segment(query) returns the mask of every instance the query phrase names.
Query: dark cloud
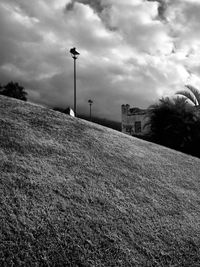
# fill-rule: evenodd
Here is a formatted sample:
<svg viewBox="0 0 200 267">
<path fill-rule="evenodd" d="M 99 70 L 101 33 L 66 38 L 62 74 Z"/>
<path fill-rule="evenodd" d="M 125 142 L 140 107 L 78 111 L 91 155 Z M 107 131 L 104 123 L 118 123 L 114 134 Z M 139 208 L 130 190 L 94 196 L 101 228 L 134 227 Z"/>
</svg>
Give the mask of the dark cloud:
<svg viewBox="0 0 200 267">
<path fill-rule="evenodd" d="M 146 107 L 171 90 L 180 89 L 188 75 L 188 69 L 197 75 L 200 71 L 199 65 L 200 59 L 200 43 L 199 0 L 194 1 L 188 0 L 136 0 L 34 0 L 29 3 L 25 0 L 0 0 L 0 71 L 1 83 L 5 84 L 11 80 L 19 82 L 26 88 L 30 101 L 51 106 L 73 106 L 73 61 L 69 52 L 70 47 L 76 46 L 81 55 L 77 61 L 77 104 L 78 112 L 88 112 L 88 98 L 94 101 L 93 110 L 94 114 L 103 117 L 120 120 L 120 107 L 123 103 L 142 107 Z M 176 41 L 176 52 L 169 55 L 174 41 Z M 66 3 L 68 3 L 67 9 L 72 11 L 63 13 Z M 173 29 L 174 35 L 170 33 L 169 29 Z M 168 23 L 164 23 L 166 18 Z M 185 54 L 190 54 L 186 58 Z"/>
<path fill-rule="evenodd" d="M 149 2 L 157 2 L 159 3 L 158 10 L 158 18 L 162 20 L 166 20 L 166 16 L 165 15 L 168 5 L 167 6 L 167 1 L 165 0 L 146 0 Z"/>
<path fill-rule="evenodd" d="M 100 0 L 72 0 L 66 7 L 67 10 L 72 10 L 74 6 L 75 3 L 78 2 L 76 3 L 81 3 L 85 5 L 89 5 L 95 12 L 100 13 L 104 10 L 105 6 L 106 5 L 101 3 L 103 2 Z"/>
<path fill-rule="evenodd" d="M 108 30 L 112 31 L 116 31 L 118 29 L 110 25 L 110 20 L 109 7 L 112 5 L 108 3 L 108 2 L 100 0 L 71 0 L 71 2 L 67 4 L 65 10 L 68 11 L 72 11 L 74 8 L 75 3 L 80 3 L 89 6 L 98 16 L 101 20 L 102 22 Z"/>
</svg>

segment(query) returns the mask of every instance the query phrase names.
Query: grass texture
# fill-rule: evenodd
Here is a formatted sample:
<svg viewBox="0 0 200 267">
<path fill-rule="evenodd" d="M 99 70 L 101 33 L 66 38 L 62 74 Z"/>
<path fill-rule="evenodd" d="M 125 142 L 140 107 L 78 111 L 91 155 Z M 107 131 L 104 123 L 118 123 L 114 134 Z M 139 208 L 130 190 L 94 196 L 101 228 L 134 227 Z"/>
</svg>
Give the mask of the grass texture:
<svg viewBox="0 0 200 267">
<path fill-rule="evenodd" d="M 122 134 L 111 129 L 32 104 L 0 96 L 0 103 L 0 266 L 74 266 L 97 267 L 172 266 L 200 266 L 200 159 Z"/>
</svg>

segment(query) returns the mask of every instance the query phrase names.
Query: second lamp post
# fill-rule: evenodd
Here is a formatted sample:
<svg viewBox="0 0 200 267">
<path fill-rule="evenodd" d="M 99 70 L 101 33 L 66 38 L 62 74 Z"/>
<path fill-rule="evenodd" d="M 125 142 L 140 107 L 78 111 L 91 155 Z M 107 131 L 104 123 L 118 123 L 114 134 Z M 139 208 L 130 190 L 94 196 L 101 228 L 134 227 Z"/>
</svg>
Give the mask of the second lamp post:
<svg viewBox="0 0 200 267">
<path fill-rule="evenodd" d="M 80 53 L 76 51 L 76 50 L 75 46 L 74 48 L 71 48 L 70 51 L 71 55 L 74 60 L 74 113 L 76 117 L 76 112 L 77 114 L 76 109 L 76 60 L 78 57 L 78 56 Z"/>
<path fill-rule="evenodd" d="M 90 106 L 90 120 L 91 122 L 92 115 L 91 111 L 91 107 L 93 103 L 94 102 L 90 99 L 89 98 L 88 102 Z"/>
</svg>

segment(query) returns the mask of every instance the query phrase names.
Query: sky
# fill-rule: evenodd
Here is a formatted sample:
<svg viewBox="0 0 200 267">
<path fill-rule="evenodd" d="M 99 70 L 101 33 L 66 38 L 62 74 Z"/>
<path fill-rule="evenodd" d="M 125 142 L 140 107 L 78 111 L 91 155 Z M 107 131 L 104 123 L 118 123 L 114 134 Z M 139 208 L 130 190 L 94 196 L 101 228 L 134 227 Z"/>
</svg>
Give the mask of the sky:
<svg viewBox="0 0 200 267">
<path fill-rule="evenodd" d="M 50 0 L 0 0 L 0 83 L 5 84 L 11 81 L 18 82 L 24 87 L 28 94 L 28 101 L 52 107 L 73 107 L 73 60 L 69 52 L 70 48 L 75 47 L 80 54 L 77 60 L 77 113 L 89 114 L 89 99 L 93 99 L 92 112 L 95 116 L 121 121 L 121 104 L 128 104 L 132 107 L 146 108 L 157 101 L 162 97 L 173 95 L 187 84 L 200 88 L 200 0 Z"/>
</svg>

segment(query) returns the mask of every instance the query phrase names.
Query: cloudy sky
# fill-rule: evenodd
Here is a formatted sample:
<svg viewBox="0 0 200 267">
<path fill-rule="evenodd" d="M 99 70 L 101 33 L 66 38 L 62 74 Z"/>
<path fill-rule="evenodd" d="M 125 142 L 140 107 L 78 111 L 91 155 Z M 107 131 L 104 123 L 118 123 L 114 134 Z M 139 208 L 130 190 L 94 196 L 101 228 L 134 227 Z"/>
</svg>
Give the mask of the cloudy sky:
<svg viewBox="0 0 200 267">
<path fill-rule="evenodd" d="M 51 0 L 0 0 L 0 83 L 5 84 L 12 80 L 18 82 L 23 85 L 28 93 L 28 101 L 50 106 L 73 106 L 73 61 L 69 52 L 69 48 L 76 47 L 80 54 L 77 63 L 77 112 L 89 112 L 88 98 L 94 100 L 93 113 L 98 116 L 120 120 L 120 114 L 121 104 L 129 103 L 130 105 L 145 108 L 163 96 L 174 94 L 178 89 L 183 89 L 185 84 L 190 84 L 200 88 L 200 0 Z"/>
</svg>

